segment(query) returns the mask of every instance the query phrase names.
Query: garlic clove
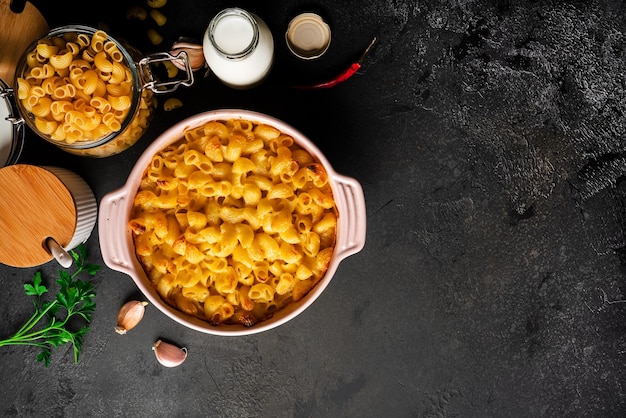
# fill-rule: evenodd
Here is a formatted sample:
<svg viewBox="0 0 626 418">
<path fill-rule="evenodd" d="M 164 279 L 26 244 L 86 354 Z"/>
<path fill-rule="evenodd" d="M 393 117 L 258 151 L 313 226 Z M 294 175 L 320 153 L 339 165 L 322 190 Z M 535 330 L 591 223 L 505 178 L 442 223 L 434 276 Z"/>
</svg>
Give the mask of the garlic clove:
<svg viewBox="0 0 626 418">
<path fill-rule="evenodd" d="M 153 345 L 152 349 L 155 353 L 156 358 L 158 362 L 162 365 L 166 367 L 174 367 L 178 366 L 184 362 L 187 356 L 187 351 L 186 347 L 180 348 L 172 344 L 170 344 L 159 340 Z"/>
<path fill-rule="evenodd" d="M 117 333 L 122 335 L 136 326 L 142 319 L 145 311 L 145 307 L 149 302 L 133 300 L 125 303 L 119 310 L 117 318 L 117 326 L 114 328 Z"/>
<path fill-rule="evenodd" d="M 203 45 L 191 42 L 183 41 L 175 42 L 170 50 L 170 54 L 177 58 L 179 53 L 183 51 L 187 53 L 187 54 L 192 71 L 196 71 L 204 67 L 206 63 L 203 50 Z M 179 69 L 185 71 L 185 64 L 179 60 L 172 60 L 173 64 Z"/>
</svg>

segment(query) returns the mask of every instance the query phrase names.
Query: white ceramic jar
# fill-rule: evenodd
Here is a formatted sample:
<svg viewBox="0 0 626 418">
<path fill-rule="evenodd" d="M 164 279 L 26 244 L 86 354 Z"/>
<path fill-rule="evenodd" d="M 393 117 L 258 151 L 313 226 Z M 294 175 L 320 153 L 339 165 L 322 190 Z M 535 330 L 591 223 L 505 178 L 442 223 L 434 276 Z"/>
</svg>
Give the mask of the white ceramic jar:
<svg viewBox="0 0 626 418">
<path fill-rule="evenodd" d="M 41 265 L 55 258 L 63 267 L 70 267 L 73 258 L 67 252 L 85 242 L 89 238 L 97 220 L 97 203 L 92 190 L 82 178 L 73 172 L 64 168 L 47 166 L 43 167 L 24 164 L 16 164 L 0 168 L 0 229 L 2 236 L 0 243 L 0 263 L 15 267 L 31 267 Z"/>
<path fill-rule="evenodd" d="M 239 8 L 228 8 L 217 14 L 211 21 L 204 35 L 203 42 L 203 49 L 206 61 L 213 73 L 227 86 L 238 89 L 245 89 L 253 87 L 259 84 L 266 78 L 270 71 L 273 63 L 274 51 L 273 37 L 270 30 L 264 21 L 256 15 Z"/>
</svg>

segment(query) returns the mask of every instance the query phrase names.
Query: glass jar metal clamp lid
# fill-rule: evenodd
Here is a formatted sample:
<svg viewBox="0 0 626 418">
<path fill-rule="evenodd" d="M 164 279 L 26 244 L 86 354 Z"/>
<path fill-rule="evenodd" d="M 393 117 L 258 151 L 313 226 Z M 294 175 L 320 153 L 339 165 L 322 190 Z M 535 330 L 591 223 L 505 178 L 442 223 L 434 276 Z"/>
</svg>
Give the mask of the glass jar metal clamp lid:
<svg viewBox="0 0 626 418">
<path fill-rule="evenodd" d="M 14 98 L 14 91 L 4 80 L 0 79 L 0 167 L 11 165 L 17 162 L 23 147 L 25 133 L 24 126 L 24 121 L 20 116 Z"/>
<path fill-rule="evenodd" d="M 173 91 L 180 85 L 191 86 L 194 80 L 188 56 L 184 51 L 175 56 L 166 52 L 157 53 L 144 56 L 134 48 L 111 37 L 106 32 L 87 26 L 71 25 L 53 29 L 48 34 L 34 42 L 24 53 L 17 66 L 15 84 L 18 109 L 28 126 L 42 138 L 69 153 L 93 157 L 104 157 L 120 153 L 136 143 L 147 129 L 156 108 L 155 93 L 167 93 Z M 163 81 L 157 79 L 151 66 L 164 61 L 171 61 L 184 66 L 186 78 Z"/>
<path fill-rule="evenodd" d="M 212 72 L 227 86 L 238 89 L 245 89 L 253 87 L 261 83 L 268 75 L 273 64 L 274 54 L 274 46 L 272 33 L 266 23 L 258 16 L 239 8 L 227 8 L 218 13 L 210 22 L 203 39 L 203 49 L 206 61 Z"/>
</svg>

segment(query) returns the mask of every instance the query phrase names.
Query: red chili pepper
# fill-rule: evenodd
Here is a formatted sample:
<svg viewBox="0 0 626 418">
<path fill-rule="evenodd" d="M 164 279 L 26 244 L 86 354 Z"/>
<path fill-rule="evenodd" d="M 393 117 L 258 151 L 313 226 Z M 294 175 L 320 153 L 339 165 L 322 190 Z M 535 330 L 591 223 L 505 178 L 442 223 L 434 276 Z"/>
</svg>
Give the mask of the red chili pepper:
<svg viewBox="0 0 626 418">
<path fill-rule="evenodd" d="M 377 39 L 375 36 L 374 38 L 357 61 L 353 63 L 350 67 L 335 77 L 327 81 L 310 85 L 300 86 L 294 86 L 294 88 L 307 90 L 331 88 L 347 80 L 353 76 L 362 66 L 365 57 L 371 49 L 375 43 Z"/>
</svg>

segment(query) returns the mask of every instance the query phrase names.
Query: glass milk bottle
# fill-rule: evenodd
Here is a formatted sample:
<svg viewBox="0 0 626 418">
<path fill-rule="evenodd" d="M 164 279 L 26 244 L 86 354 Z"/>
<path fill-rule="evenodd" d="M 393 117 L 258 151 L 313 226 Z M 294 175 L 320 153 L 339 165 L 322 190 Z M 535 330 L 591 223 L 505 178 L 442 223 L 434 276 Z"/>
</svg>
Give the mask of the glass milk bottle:
<svg viewBox="0 0 626 418">
<path fill-rule="evenodd" d="M 257 16 L 239 8 L 228 8 L 217 14 L 211 21 L 205 33 L 203 40 L 203 47 L 205 58 L 212 72 L 227 86 L 238 89 L 245 89 L 253 87 L 259 84 L 266 78 L 272 67 L 274 52 L 274 46 L 272 34 L 265 22 Z"/>
</svg>

